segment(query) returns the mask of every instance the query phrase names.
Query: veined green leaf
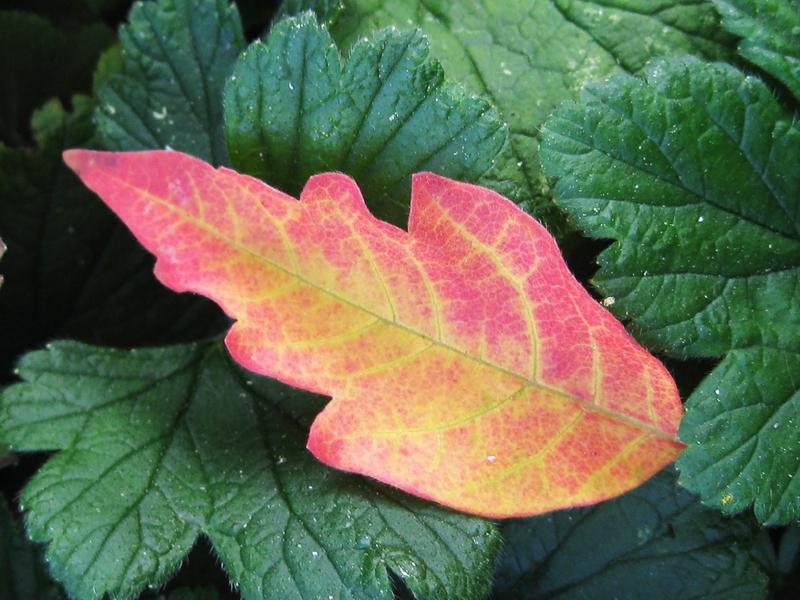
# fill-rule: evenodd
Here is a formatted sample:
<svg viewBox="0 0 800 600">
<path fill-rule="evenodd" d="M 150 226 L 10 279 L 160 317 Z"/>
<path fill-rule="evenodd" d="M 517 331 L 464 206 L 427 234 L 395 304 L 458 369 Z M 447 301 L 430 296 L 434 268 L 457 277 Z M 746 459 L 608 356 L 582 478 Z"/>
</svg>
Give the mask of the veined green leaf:
<svg viewBox="0 0 800 600">
<path fill-rule="evenodd" d="M 645 71 L 645 78 L 624 77 L 586 87 L 580 103 L 565 104 L 545 125 L 542 155 L 546 173 L 561 178 L 556 189 L 558 202 L 589 235 L 618 240 L 599 257 L 598 287 L 607 297 L 606 304 L 621 317 L 630 319 L 640 339 L 679 357 L 724 357 L 723 361 L 689 399 L 680 435 L 689 446 L 680 457 L 681 483 L 726 512 L 738 512 L 754 502 L 757 518 L 768 524 L 787 523 L 800 518 L 800 380 L 800 214 L 800 127 L 780 106 L 763 83 L 728 66 L 685 58 L 658 61 Z"/>
<path fill-rule="evenodd" d="M 716 59 L 727 54 L 727 36 L 720 31 L 717 15 L 711 1 L 679 0 L 588 0 L 462 0 L 344 0 L 345 8 L 332 27 L 333 36 L 344 49 L 381 27 L 420 27 L 430 40 L 433 55 L 440 60 L 448 76 L 491 100 L 499 109 L 502 119 L 508 124 L 511 137 L 491 169 L 479 181 L 515 201 L 543 221 L 559 236 L 569 231 L 561 213 L 553 207 L 549 186 L 541 171 L 538 155 L 539 127 L 550 112 L 564 100 L 574 98 L 585 83 L 616 72 L 638 72 L 650 59 L 663 53 L 691 52 Z M 327 0 L 317 0 L 324 14 Z"/>
<path fill-rule="evenodd" d="M 127 24 L 119 30 L 122 49 L 122 73 L 110 76 L 97 92 L 98 108 L 96 116 L 100 138 L 105 148 L 116 150 L 136 150 L 167 147 L 187 152 L 215 164 L 227 164 L 227 159 L 222 106 L 222 92 L 224 83 L 245 43 L 238 12 L 227 0 L 160 0 L 153 2 L 142 2 L 134 5 Z"/>
<path fill-rule="evenodd" d="M 739 47 L 740 54 L 785 84 L 800 102 L 800 3 L 796 0 L 713 0 L 723 16 L 723 25 L 731 32 L 742 37 Z"/>
<path fill-rule="evenodd" d="M 37 474 L 21 495 L 31 538 L 48 543 L 46 554 L 54 574 L 73 596 L 89 600 L 109 594 L 117 598 L 133 598 L 147 585 L 159 585 L 175 570 L 201 532 L 208 537 L 230 577 L 245 599 L 306 600 L 325 598 L 376 600 L 393 598 L 387 568 L 401 578 L 418 597 L 433 600 L 453 598 L 478 599 L 485 597 L 499 540 L 492 523 L 442 509 L 365 480 L 331 470 L 316 461 L 304 448 L 308 425 L 322 405 L 323 399 L 250 374 L 236 366 L 218 343 L 134 351 L 110 350 L 61 341 L 44 351 L 27 354 L 18 368 L 26 382 L 6 389 L 0 399 L 0 434 L 17 450 L 62 449 Z"/>
<path fill-rule="evenodd" d="M 446 83 L 440 63 L 428 58 L 428 44 L 419 31 L 384 30 L 353 46 L 345 63 L 328 32 L 309 13 L 277 23 L 264 42 L 256 42 L 240 58 L 225 91 L 225 112 L 231 161 L 237 170 L 260 178 L 290 194 L 297 195 L 310 175 L 327 171 L 342 171 L 356 178 L 375 215 L 401 226 L 406 226 L 412 173 L 428 170 L 465 181 L 476 181 L 487 171 L 506 140 L 507 132 L 489 102 L 467 95 Z"/>
</svg>

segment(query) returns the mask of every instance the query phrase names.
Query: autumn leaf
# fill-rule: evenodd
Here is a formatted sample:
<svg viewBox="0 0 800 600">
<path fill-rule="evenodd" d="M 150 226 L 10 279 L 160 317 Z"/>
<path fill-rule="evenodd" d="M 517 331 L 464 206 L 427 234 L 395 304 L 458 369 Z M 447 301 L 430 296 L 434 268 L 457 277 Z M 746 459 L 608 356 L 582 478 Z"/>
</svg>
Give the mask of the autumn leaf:
<svg viewBox="0 0 800 600">
<path fill-rule="evenodd" d="M 310 178 L 298 201 L 252 178 L 176 152 L 105 153 L 79 150 L 65 152 L 66 163 L 127 223 L 141 243 L 158 257 L 155 275 L 172 290 L 197 292 L 215 300 L 236 322 L 225 340 L 233 357 L 246 368 L 334 398 L 312 424 L 308 447 L 325 464 L 370 476 L 417 495 L 468 512 L 495 517 L 534 514 L 609 498 L 637 486 L 675 458 L 682 446 L 675 436 L 682 408 L 671 376 L 571 276 L 553 239 L 540 224 L 496 192 L 426 173 L 414 176 L 408 233 L 371 216 L 353 180 L 332 172 Z"/>
</svg>

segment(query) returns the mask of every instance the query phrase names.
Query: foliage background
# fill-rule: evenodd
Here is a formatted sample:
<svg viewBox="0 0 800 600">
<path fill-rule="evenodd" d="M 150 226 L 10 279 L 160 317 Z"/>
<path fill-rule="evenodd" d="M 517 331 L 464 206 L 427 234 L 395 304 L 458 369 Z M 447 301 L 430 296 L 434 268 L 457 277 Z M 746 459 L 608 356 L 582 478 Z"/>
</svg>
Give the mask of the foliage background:
<svg viewBox="0 0 800 600">
<path fill-rule="evenodd" d="M 226 324 L 213 307 L 192 301 L 170 299 L 149 274 L 150 260 L 100 206 L 81 214 L 92 234 L 72 242 L 68 224 L 83 195 L 80 185 L 53 166 L 62 146 L 135 147 L 123 131 L 114 129 L 114 119 L 98 118 L 99 140 L 92 124 L 92 104 L 76 94 L 98 94 L 99 102 L 114 106 L 114 86 L 104 85 L 105 73 L 117 71 L 121 56 L 105 53 L 96 75 L 94 69 L 102 53 L 113 44 L 118 26 L 125 21 L 131 3 L 123 0 L 84 0 L 66 4 L 36 0 L 4 3 L 0 16 L 0 82 L 0 141 L 4 145 L 0 187 L 0 220 L 22 230 L 32 217 L 15 207 L 58 192 L 66 199 L 62 212 L 51 215 L 47 230 L 35 232 L 46 267 L 26 289 L 9 286 L 0 290 L 0 369 L 4 385 L 14 382 L 13 366 L 20 355 L 60 337 L 119 347 L 157 345 L 195 340 L 221 330 Z M 800 541 L 797 526 L 761 529 L 748 513 L 727 520 L 676 486 L 673 472 L 665 472 L 645 487 L 618 500 L 595 507 L 553 514 L 539 519 L 503 523 L 501 528 L 505 541 L 495 573 L 494 598 L 579 597 L 582 593 L 611 598 L 620 583 L 649 597 L 794 597 L 800 590 Z M 538 156 L 540 131 L 529 126 L 543 121 L 568 92 L 576 97 L 585 82 L 615 73 L 640 73 L 650 58 L 666 50 L 654 42 L 645 50 L 633 43 L 608 64 L 592 64 L 591 43 L 602 44 L 606 33 L 588 22 L 579 24 L 589 39 L 566 40 L 552 61 L 567 64 L 581 55 L 593 68 L 550 82 L 544 68 L 510 87 L 503 70 L 518 70 L 517 54 L 530 50 L 523 26 L 518 37 L 471 40 L 458 27 L 459 20 L 471 17 L 439 2 L 352 2 L 351 10 L 336 20 L 336 2 L 265 2 L 237 1 L 247 42 L 261 35 L 279 11 L 294 13 L 313 4 L 323 20 L 329 16 L 334 40 L 344 48 L 359 37 L 391 23 L 419 26 L 429 36 L 434 54 L 443 62 L 447 79 L 492 101 L 510 130 L 510 142 L 503 148 L 497 166 L 483 175 L 482 182 L 493 185 L 545 220 L 561 239 L 570 268 L 591 291 L 597 257 L 610 242 L 582 236 L 549 202 L 552 182 L 542 173 L 538 159 L 522 163 L 521 157 Z M 2 576 L 21 577 L 39 597 L 60 597 L 60 588 L 49 580 L 38 550 L 25 542 L 19 523 L 21 490 L 52 453 L 30 452 L 0 458 L 0 488 L 11 513 L 0 514 Z M 182 593 L 190 597 L 237 597 L 207 540 L 201 536 L 176 576 L 163 589 L 145 592 L 143 598 Z M 736 39 L 700 20 L 686 38 L 662 43 L 714 59 L 725 59 L 750 73 L 756 69 L 735 55 Z M 714 354 L 682 353 L 680 359 L 663 356 L 685 398 L 715 366 Z M 108 260 L 118 263 L 117 280 L 92 281 L 98 247 L 110 245 Z M 767 76 L 768 87 L 789 111 L 797 108 L 783 83 Z M 491 60 L 504 62 L 495 69 L 496 80 L 481 79 L 479 66 Z M 222 138 L 209 140 L 209 159 L 225 151 Z M 280 180 L 281 173 L 268 174 L 258 162 L 243 170 Z M 677 596 L 675 588 L 654 583 L 667 579 L 689 582 Z M 392 578 L 399 598 L 411 596 L 399 577 Z M 503 24 L 495 12 L 486 22 L 502 31 Z M 57 253 L 69 248 L 70 264 L 59 263 Z M 507 2 L 506 17 L 524 21 Z M 518 99 L 532 96 L 543 100 L 537 107 Z M 59 278 L 61 270 L 69 269 L 75 277 Z M 542 12 L 540 19 L 555 19 L 554 14 Z M 132 303 L 143 308 L 135 313 L 127 309 Z M 136 72 L 126 73 L 136 87 Z M 290 187 L 305 178 L 285 180 Z M 374 190 L 392 196 L 377 183 Z M 89 281 L 75 288 L 71 281 Z M 182 130 L 198 126 L 188 121 Z"/>
</svg>

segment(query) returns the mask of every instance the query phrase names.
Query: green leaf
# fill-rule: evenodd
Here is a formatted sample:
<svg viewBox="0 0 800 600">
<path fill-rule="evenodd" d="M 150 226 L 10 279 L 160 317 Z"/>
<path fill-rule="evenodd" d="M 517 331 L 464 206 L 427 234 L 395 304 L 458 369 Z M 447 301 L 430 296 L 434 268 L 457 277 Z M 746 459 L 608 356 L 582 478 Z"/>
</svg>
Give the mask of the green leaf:
<svg viewBox="0 0 800 600">
<path fill-rule="evenodd" d="M 74 93 L 89 89 L 94 66 L 102 50 L 112 42 L 113 34 L 108 27 L 100 23 L 88 24 L 78 29 L 58 30 L 47 20 L 32 14 L 13 11 L 0 11 L 0 56 L 5 57 L 0 63 L 0 79 L 3 85 L 3 91 L 0 95 L 0 142 L 15 145 L 24 145 L 28 140 L 27 130 L 31 112 L 45 101 L 55 96 L 65 101 Z"/>
<path fill-rule="evenodd" d="M 4 500 L 0 497 L 0 596 L 5 600 L 61 600 L 65 598 L 59 586 L 49 578 L 44 567 L 39 547 L 27 540 L 22 527 L 14 518 Z"/>
<path fill-rule="evenodd" d="M 161 584 L 177 567 L 200 533 L 205 533 L 244 599 L 306 600 L 321 598 L 379 600 L 392 598 L 388 569 L 401 578 L 418 597 L 432 600 L 452 598 L 479 599 L 486 594 L 499 539 L 491 522 L 442 509 L 357 477 L 334 471 L 317 462 L 304 448 L 308 427 L 324 399 L 248 373 L 236 366 L 217 343 L 134 351 L 109 350 L 63 341 L 24 357 L 18 368 L 26 382 L 6 389 L 0 401 L 0 433 L 16 450 L 63 449 L 42 468 L 21 494 L 31 538 L 48 543 L 47 556 L 54 573 L 72 595 L 89 600 L 107 593 L 120 598 L 131 598 L 147 585 Z"/>
<path fill-rule="evenodd" d="M 638 337 L 650 345 L 680 357 L 726 357 L 689 399 L 680 437 L 690 446 L 680 457 L 681 482 L 709 503 L 734 513 L 754 502 L 757 518 L 768 524 L 785 523 L 800 518 L 800 377 L 800 295 L 800 127 L 785 113 L 761 81 L 722 64 L 708 65 L 692 58 L 661 60 L 645 71 L 645 80 L 628 76 L 586 87 L 581 102 L 564 105 L 545 125 L 542 158 L 547 173 L 561 178 L 555 190 L 560 204 L 588 235 L 618 240 L 600 256 L 596 282 L 614 313 L 631 320 Z"/>
<path fill-rule="evenodd" d="M 92 119 L 93 103 L 87 97 L 77 96 L 73 99 L 74 111 L 68 114 L 58 101 L 51 101 L 33 116 L 33 131 L 40 148 L 35 153 L 0 146 L 0 236 L 9 247 L 1 265 L 5 280 L 0 295 L 0 378 L 10 373 L 12 362 L 20 353 L 57 335 L 73 337 L 92 342 L 119 345 L 185 340 L 218 332 L 223 324 L 220 311 L 210 303 L 188 295 L 179 296 L 165 289 L 152 275 L 152 259 L 104 205 L 62 164 L 61 155 L 64 148 L 94 145 Z"/>
<path fill-rule="evenodd" d="M 713 0 L 723 17 L 723 26 L 732 33 L 742 37 L 739 47 L 740 54 L 748 60 L 785 84 L 797 99 L 800 100 L 800 2 L 796 0 Z"/>
<path fill-rule="evenodd" d="M 765 346 L 732 350 L 718 367 L 710 374 L 690 397 L 680 431 L 681 439 L 690 446 L 679 458 L 682 484 L 703 494 L 706 501 L 719 506 L 727 513 L 742 511 L 753 502 L 757 518 L 766 524 L 789 523 L 800 519 L 800 485 L 795 481 L 800 475 L 800 417 L 800 351 L 789 351 Z M 799 325 L 794 324 L 795 336 Z"/>
<path fill-rule="evenodd" d="M 121 44 L 115 43 L 102 53 L 98 60 L 93 77 L 92 85 L 93 93 L 96 96 L 102 88 L 104 88 L 110 79 L 121 74 L 124 70 L 122 58 L 122 49 Z"/>
<path fill-rule="evenodd" d="M 122 73 L 110 76 L 97 92 L 99 108 L 96 115 L 99 133 L 104 147 L 111 150 L 136 150 L 168 147 L 187 152 L 215 164 L 227 164 L 227 157 L 222 109 L 222 92 L 224 83 L 245 43 L 237 8 L 225 0 L 160 0 L 134 4 L 127 23 L 119 32 L 122 49 Z"/>
<path fill-rule="evenodd" d="M 255 42 L 240 58 L 225 91 L 225 111 L 231 160 L 237 170 L 260 178 L 296 196 L 310 175 L 325 171 L 343 171 L 356 178 L 377 217 L 406 225 L 411 174 L 420 171 L 434 171 L 460 180 L 475 181 L 491 167 L 508 134 L 489 103 L 463 94 L 445 82 L 440 63 L 428 59 L 427 40 L 417 31 L 385 30 L 353 46 L 345 65 L 329 33 L 318 24 L 314 16 L 309 13 L 277 23 L 264 42 Z"/>
<path fill-rule="evenodd" d="M 420 27 L 430 39 L 433 55 L 441 61 L 449 77 L 493 101 L 509 126 L 511 138 L 493 167 L 480 181 L 519 203 L 561 235 L 568 230 L 561 214 L 553 207 L 548 184 L 542 174 L 538 157 L 539 127 L 549 113 L 564 100 L 575 97 L 582 84 L 622 70 L 637 72 L 650 58 L 667 52 L 688 51 L 715 58 L 726 55 L 725 36 L 720 34 L 716 14 L 711 1 L 661 0 L 655 7 L 652 0 L 609 0 L 597 1 L 547 0 L 466 0 L 455 2 L 444 0 L 345 0 L 345 10 L 332 28 L 334 37 L 344 49 L 381 26 Z"/>
<path fill-rule="evenodd" d="M 714 511 L 702 507 L 695 498 L 675 485 L 675 476 L 667 469 L 639 488 L 618 498 L 592 507 L 558 512 L 536 518 L 508 521 L 503 524 L 504 548 L 498 562 L 495 591 L 497 600 L 612 598 L 659 600 L 688 599 L 750 600 L 767 596 L 767 580 L 748 550 L 753 528 L 742 522 L 724 518 Z"/>
</svg>

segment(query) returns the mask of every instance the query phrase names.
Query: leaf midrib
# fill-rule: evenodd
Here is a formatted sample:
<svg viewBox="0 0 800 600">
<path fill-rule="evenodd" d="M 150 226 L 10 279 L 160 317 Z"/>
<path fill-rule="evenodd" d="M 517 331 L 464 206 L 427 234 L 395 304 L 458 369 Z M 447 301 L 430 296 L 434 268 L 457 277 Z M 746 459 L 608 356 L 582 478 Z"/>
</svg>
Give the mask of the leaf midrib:
<svg viewBox="0 0 800 600">
<path fill-rule="evenodd" d="M 188 212 L 151 193 L 147 190 L 137 186 L 107 170 L 105 175 L 119 184 L 128 188 L 175 213 L 185 221 L 193 224 L 238 251 L 255 259 L 296 279 L 305 285 L 331 297 L 336 301 L 368 314 L 389 325 L 426 340 L 433 346 L 437 346 L 490 369 L 522 381 L 528 387 L 537 388 L 576 403 L 585 409 L 617 420 L 661 438 L 675 442 L 679 441 L 676 435 L 672 435 L 634 417 L 591 402 L 559 389 L 540 382 L 529 379 L 526 375 L 521 374 L 471 355 L 460 349 L 437 340 L 427 334 L 400 323 L 390 320 L 385 317 L 307 279 L 298 273 L 292 271 L 230 238 Z M 260 204 L 256 204 L 259 210 L 267 211 Z"/>
</svg>

